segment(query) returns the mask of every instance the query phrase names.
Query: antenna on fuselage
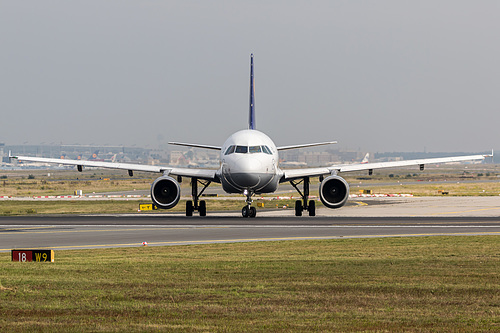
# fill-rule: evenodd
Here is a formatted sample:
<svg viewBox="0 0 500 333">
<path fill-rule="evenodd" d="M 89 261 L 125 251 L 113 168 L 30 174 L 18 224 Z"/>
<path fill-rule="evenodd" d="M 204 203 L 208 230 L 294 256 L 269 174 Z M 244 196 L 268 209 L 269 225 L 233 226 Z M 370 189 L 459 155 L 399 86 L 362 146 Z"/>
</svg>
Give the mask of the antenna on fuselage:
<svg viewBox="0 0 500 333">
<path fill-rule="evenodd" d="M 256 129 L 255 116 L 255 95 L 254 97 L 255 90 L 254 81 L 253 60 L 253 54 L 251 54 L 250 73 L 250 85 L 249 116 L 249 129 Z"/>
</svg>

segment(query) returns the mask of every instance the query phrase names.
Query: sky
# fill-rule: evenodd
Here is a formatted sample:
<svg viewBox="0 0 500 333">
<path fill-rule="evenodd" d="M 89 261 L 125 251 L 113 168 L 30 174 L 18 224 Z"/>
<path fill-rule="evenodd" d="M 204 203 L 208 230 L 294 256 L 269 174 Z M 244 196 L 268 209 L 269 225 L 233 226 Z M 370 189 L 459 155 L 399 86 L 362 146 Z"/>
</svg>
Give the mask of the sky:
<svg viewBox="0 0 500 333">
<path fill-rule="evenodd" d="M 456 151 L 479 152 L 500 148 L 500 1 L 422 0 L 424 1 L 313 1 L 188 1 L 113 0 L 101 1 L 0 1 L 0 142 L 7 144 L 107 144 L 156 148 L 168 141 L 221 145 L 231 133 L 247 128 L 249 93 L 249 66 L 251 53 L 255 54 L 256 106 L 257 128 L 271 137 L 277 145 L 286 145 L 337 140 L 337 148 L 376 152 L 405 151 Z"/>
</svg>

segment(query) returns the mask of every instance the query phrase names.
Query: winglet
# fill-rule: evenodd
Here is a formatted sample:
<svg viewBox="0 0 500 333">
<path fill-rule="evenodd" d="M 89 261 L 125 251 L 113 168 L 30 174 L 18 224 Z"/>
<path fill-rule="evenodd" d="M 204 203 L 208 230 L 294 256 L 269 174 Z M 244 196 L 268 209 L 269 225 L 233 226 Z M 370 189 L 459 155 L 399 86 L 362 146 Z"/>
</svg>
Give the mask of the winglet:
<svg viewBox="0 0 500 333">
<path fill-rule="evenodd" d="M 250 74 L 250 85 L 249 116 L 249 124 L 248 128 L 254 130 L 252 129 L 256 129 L 255 114 L 255 95 L 254 97 L 255 90 L 254 81 L 253 60 L 253 54 L 251 54 L 251 62 L 250 67 L 251 65 Z"/>
<path fill-rule="evenodd" d="M 484 158 L 489 157 L 493 158 L 494 156 L 494 151 L 492 148 L 491 154 L 486 154 L 482 155 Z"/>
</svg>

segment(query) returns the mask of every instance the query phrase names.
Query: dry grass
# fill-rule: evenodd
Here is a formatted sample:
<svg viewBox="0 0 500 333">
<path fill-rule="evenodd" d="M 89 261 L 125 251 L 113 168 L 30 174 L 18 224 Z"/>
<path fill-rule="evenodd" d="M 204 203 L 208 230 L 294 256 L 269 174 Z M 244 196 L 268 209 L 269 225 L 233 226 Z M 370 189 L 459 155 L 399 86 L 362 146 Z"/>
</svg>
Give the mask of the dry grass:
<svg viewBox="0 0 500 333">
<path fill-rule="evenodd" d="M 0 216 L 24 215 L 39 214 L 95 214 L 118 213 L 138 213 L 139 203 L 148 203 L 150 199 L 145 198 L 141 200 L 50 200 L 45 201 L 39 200 L 0 200 Z M 234 200 L 230 199 L 226 200 L 206 199 L 209 212 L 224 211 L 239 211 L 244 205 L 244 196 L 239 200 Z M 274 209 L 285 206 L 293 207 L 294 200 L 274 200 L 274 201 L 264 201 L 265 207 L 258 210 L 267 209 Z M 181 200 L 177 206 L 169 210 L 146 211 L 143 213 L 151 213 L 164 214 L 170 212 L 185 212 L 185 201 Z"/>
<path fill-rule="evenodd" d="M 94 192 L 98 193 L 141 190 L 149 190 L 151 183 L 157 175 L 148 173 L 137 173 L 132 179 L 119 171 L 100 170 L 80 172 L 70 171 L 53 171 L 49 177 L 46 171 L 36 171 L 31 172 L 33 179 L 28 179 L 29 173 L 25 171 L 10 172 L 5 179 L 0 179 L 0 196 L 12 196 L 16 197 L 37 196 L 71 195 L 76 190 L 82 190 L 86 194 Z M 464 183 L 458 170 L 431 169 L 424 174 L 412 174 L 404 171 L 400 174 L 378 173 L 367 179 L 366 175 L 346 174 L 346 178 L 351 185 L 351 193 L 355 194 L 364 189 L 370 189 L 376 194 L 410 193 L 416 196 L 442 196 L 441 191 L 447 192 L 451 196 L 498 196 L 500 192 L 500 182 L 496 175 L 496 166 L 490 166 L 491 170 L 476 170 L 467 175 L 474 175 L 476 182 L 470 182 Z M 50 214 L 69 213 L 132 213 L 137 212 L 139 201 L 134 200 L 126 201 L 117 200 L 83 201 L 36 201 L 30 200 L 21 202 L 6 200 L 0 200 L 0 215 Z M 209 211 L 234 210 L 241 210 L 242 202 L 238 200 L 213 200 L 207 198 Z M 265 209 L 286 206 L 293 207 L 295 200 L 266 201 Z M 311 186 L 311 195 L 318 196 L 318 184 L 316 178 Z M 182 200 L 175 208 L 169 211 L 179 212 L 185 210 Z M 183 181 L 183 193 L 190 193 L 189 181 Z M 401 185 L 397 182 L 413 182 L 413 185 Z M 287 194 L 298 198 L 298 194 L 294 191 Z M 143 198 L 141 202 L 149 202 L 149 198 Z M 210 189 L 221 185 L 213 184 Z M 389 185 L 379 185 L 382 183 L 392 183 Z M 489 182 L 479 182 L 485 180 Z"/>
<path fill-rule="evenodd" d="M 378 194 L 388 194 L 403 193 L 412 194 L 415 196 L 442 196 L 442 191 L 448 193 L 445 195 L 454 196 L 496 196 L 500 195 L 500 182 L 484 183 L 473 183 L 469 182 L 465 183 L 461 182 L 454 182 L 450 183 L 438 183 L 440 184 L 427 183 L 407 185 L 400 185 L 396 184 L 388 186 L 370 186 L 370 183 L 363 187 L 363 189 L 372 189 L 373 193 Z M 355 187 L 351 187 L 351 193 L 355 193 L 358 189 Z"/>
<path fill-rule="evenodd" d="M 183 331 L 195 332 L 288 331 L 411 332 L 491 332 L 500 330 L 500 291 L 498 284 L 500 261 L 500 238 L 493 236 L 474 237 L 437 237 L 245 243 L 166 247 L 150 247 L 76 251 L 57 251 L 54 264 L 11 263 L 8 254 L 0 254 L 0 282 L 11 290 L 0 290 L 0 331 L 104 331 Z"/>
<path fill-rule="evenodd" d="M 121 191 L 144 190 L 149 189 L 154 178 L 114 178 L 111 176 L 107 176 L 91 178 L 84 178 L 76 179 L 77 177 L 73 176 L 69 179 L 57 179 L 41 176 L 33 179 L 23 178 L 15 178 L 0 180 L 0 195 L 18 197 L 41 196 L 73 195 L 75 190 L 81 190 L 86 194 L 95 192 L 96 193 Z"/>
</svg>

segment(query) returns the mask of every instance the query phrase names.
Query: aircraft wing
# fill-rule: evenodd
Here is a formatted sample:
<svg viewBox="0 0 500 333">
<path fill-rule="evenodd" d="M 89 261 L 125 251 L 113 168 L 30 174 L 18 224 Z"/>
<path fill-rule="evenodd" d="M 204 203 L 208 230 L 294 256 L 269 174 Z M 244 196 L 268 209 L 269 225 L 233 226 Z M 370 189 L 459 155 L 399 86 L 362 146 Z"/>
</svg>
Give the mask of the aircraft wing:
<svg viewBox="0 0 500 333">
<path fill-rule="evenodd" d="M 306 177 L 312 177 L 331 174 L 332 171 L 327 167 L 322 167 L 324 168 L 312 168 L 290 169 L 286 169 L 282 170 L 283 174 L 282 178 L 281 178 L 280 182 L 283 182 L 301 178 Z"/>
<path fill-rule="evenodd" d="M 70 165 L 102 168 L 117 169 L 132 171 L 138 171 L 160 173 L 165 173 L 169 175 L 189 177 L 194 177 L 207 180 L 217 181 L 216 170 L 206 169 L 186 168 L 182 168 L 163 166 L 158 166 L 127 163 L 119 163 L 95 161 L 74 160 L 66 159 L 58 159 L 37 157 L 19 156 L 8 155 L 12 159 L 16 159 L 20 161 L 36 162 L 54 164 Z"/>
<path fill-rule="evenodd" d="M 306 144 L 294 145 L 287 146 L 283 146 L 277 147 L 277 151 L 294 149 L 300 148 L 303 148 L 319 146 L 332 144 L 336 144 L 338 142 L 336 141 L 331 141 L 327 142 L 323 142 Z"/>
<path fill-rule="evenodd" d="M 217 150 L 221 150 L 221 147 L 217 146 L 208 145 L 196 144 L 187 143 L 175 142 L 168 142 L 168 144 L 181 146 L 198 148 L 207 149 Z"/>
<path fill-rule="evenodd" d="M 370 163 L 364 163 L 340 165 L 334 165 L 329 167 L 317 168 L 291 169 L 287 169 L 283 170 L 282 182 L 305 177 L 311 177 L 325 175 L 340 172 L 347 172 L 369 170 L 384 168 L 389 168 L 411 166 L 420 165 L 421 167 L 426 164 L 435 164 L 467 161 L 480 160 L 484 160 L 485 157 L 490 157 L 494 155 L 471 155 L 467 156 L 463 156 L 439 158 L 421 159 L 401 161 Z"/>
<path fill-rule="evenodd" d="M 219 178 L 216 174 L 216 170 L 210 169 L 183 168 L 170 168 L 169 170 L 169 175 L 181 176 L 186 177 L 195 178 L 217 182 L 219 182 Z"/>
<path fill-rule="evenodd" d="M 374 163 L 352 164 L 342 165 L 329 167 L 329 169 L 337 170 L 339 172 L 361 171 L 366 170 L 370 170 L 384 168 L 402 167 L 418 165 L 433 164 L 437 164 L 455 162 L 471 161 L 476 160 L 483 160 L 487 157 L 493 155 L 470 155 L 468 156 L 460 156 L 454 157 L 436 158 L 424 159 L 408 160 L 400 161 L 384 162 Z"/>
</svg>

